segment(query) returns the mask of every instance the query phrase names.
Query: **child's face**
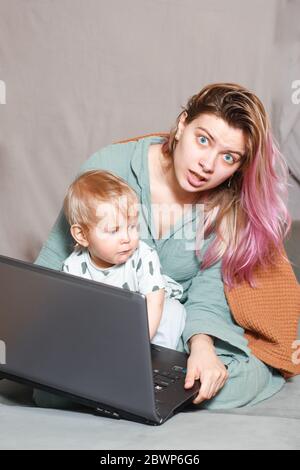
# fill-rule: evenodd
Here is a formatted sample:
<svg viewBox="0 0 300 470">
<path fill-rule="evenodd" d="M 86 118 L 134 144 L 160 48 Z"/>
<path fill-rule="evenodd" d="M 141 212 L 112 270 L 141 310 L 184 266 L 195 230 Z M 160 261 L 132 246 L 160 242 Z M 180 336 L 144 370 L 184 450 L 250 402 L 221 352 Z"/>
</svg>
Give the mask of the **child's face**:
<svg viewBox="0 0 300 470">
<path fill-rule="evenodd" d="M 124 263 L 134 252 L 138 245 L 139 239 L 138 213 L 131 215 L 116 209 L 112 207 L 112 210 L 107 211 L 105 216 L 101 218 L 97 224 L 91 227 L 87 235 L 88 249 L 93 262 L 100 267 L 104 268 Z"/>
</svg>

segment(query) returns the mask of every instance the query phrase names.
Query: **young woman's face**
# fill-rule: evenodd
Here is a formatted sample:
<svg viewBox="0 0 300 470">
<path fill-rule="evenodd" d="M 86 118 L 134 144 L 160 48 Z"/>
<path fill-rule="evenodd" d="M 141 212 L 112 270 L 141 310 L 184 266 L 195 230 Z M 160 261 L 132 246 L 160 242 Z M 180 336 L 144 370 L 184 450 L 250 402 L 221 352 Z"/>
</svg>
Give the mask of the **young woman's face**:
<svg viewBox="0 0 300 470">
<path fill-rule="evenodd" d="M 186 114 L 184 113 L 180 119 L 177 132 L 178 140 L 174 153 L 174 170 L 178 183 L 183 190 L 189 192 L 203 192 L 214 188 L 218 186 L 233 175 L 240 166 L 245 152 L 245 137 L 242 130 L 230 126 L 222 119 L 210 114 L 203 114 L 187 125 L 185 121 Z"/>
</svg>

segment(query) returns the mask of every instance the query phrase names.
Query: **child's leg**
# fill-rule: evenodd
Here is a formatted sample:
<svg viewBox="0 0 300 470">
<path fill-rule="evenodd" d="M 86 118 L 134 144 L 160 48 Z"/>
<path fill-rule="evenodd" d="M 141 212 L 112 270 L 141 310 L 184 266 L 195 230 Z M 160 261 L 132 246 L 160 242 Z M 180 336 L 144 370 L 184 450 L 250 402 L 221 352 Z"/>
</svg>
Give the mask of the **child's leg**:
<svg viewBox="0 0 300 470">
<path fill-rule="evenodd" d="M 163 311 L 162 318 L 155 336 L 152 338 L 152 343 L 172 349 L 176 349 L 177 346 L 185 325 L 186 316 L 186 312 L 184 307 L 179 300 L 172 298 L 165 297 L 165 301 Z"/>
</svg>

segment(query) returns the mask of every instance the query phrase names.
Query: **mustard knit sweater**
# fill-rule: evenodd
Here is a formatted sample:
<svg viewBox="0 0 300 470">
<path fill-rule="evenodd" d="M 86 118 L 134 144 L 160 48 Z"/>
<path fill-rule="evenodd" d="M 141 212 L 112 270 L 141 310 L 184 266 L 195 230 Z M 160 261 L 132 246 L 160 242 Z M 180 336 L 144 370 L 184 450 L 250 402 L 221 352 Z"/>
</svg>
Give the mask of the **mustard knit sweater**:
<svg viewBox="0 0 300 470">
<path fill-rule="evenodd" d="M 260 268 L 255 270 L 255 278 L 258 284 L 258 288 L 251 288 L 249 284 L 244 282 L 230 291 L 225 286 L 225 293 L 233 315 L 237 323 L 245 329 L 245 336 L 249 342 L 249 346 L 254 355 L 267 364 L 278 369 L 287 378 L 300 374 L 300 338 L 298 338 L 298 326 L 300 319 L 300 288 L 290 263 L 287 258 L 285 251 L 282 255 L 278 255 L 277 265 L 264 270 Z"/>
</svg>

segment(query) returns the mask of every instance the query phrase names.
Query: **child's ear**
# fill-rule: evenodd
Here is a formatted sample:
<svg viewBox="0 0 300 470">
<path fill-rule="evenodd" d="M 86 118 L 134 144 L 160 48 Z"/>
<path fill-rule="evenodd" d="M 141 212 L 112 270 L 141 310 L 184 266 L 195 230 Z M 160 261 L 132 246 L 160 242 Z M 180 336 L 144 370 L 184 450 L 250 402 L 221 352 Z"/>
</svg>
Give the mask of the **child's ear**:
<svg viewBox="0 0 300 470">
<path fill-rule="evenodd" d="M 88 241 L 85 233 L 82 227 L 78 224 L 75 224 L 71 226 L 70 230 L 71 234 L 74 239 L 80 246 L 87 247 L 89 246 L 89 242 Z"/>
</svg>

